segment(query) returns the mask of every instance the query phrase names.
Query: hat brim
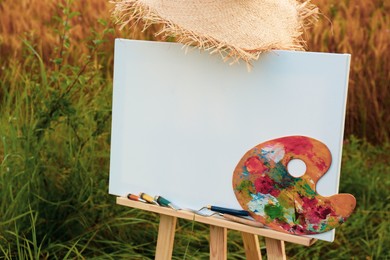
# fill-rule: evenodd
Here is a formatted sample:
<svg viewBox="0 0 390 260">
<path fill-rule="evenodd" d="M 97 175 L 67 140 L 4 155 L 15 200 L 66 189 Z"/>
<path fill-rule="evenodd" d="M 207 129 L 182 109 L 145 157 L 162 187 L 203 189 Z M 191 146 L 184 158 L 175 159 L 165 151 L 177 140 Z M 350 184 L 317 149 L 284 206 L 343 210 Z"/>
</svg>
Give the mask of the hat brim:
<svg viewBox="0 0 390 260">
<path fill-rule="evenodd" d="M 264 52 L 277 49 L 288 50 L 304 50 L 305 43 L 302 38 L 303 31 L 317 19 L 318 9 L 308 1 L 301 3 L 294 0 L 280 0 L 276 1 L 266 0 L 250 0 L 243 2 L 230 0 L 226 1 L 176 0 L 163 1 L 159 0 L 116 0 L 113 14 L 122 28 L 131 22 L 143 22 L 146 28 L 154 23 L 163 25 L 162 29 L 158 34 L 175 38 L 175 40 L 188 46 L 196 46 L 201 49 L 221 54 L 225 60 L 232 59 L 233 63 L 241 59 L 247 62 L 258 59 L 259 55 Z"/>
</svg>

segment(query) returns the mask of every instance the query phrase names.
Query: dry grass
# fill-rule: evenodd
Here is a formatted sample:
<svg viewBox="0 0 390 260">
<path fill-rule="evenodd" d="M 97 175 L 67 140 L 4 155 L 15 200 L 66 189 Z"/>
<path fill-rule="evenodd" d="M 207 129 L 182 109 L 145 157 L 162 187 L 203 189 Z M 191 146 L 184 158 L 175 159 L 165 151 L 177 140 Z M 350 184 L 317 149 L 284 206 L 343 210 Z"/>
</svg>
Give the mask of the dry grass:
<svg viewBox="0 0 390 260">
<path fill-rule="evenodd" d="M 389 142 L 390 122 L 389 110 L 390 58 L 390 2 L 384 0 L 344 1 L 328 0 L 318 0 L 313 2 L 318 5 L 324 15 L 312 30 L 305 32 L 309 51 L 351 53 L 352 57 L 346 126 L 346 135 L 353 134 L 377 143 Z M 9 58 L 19 59 L 23 58 L 21 39 L 26 39 L 32 42 L 47 64 L 50 64 L 52 56 L 62 39 L 56 31 L 64 27 L 63 10 L 58 3 L 66 4 L 69 0 L 56 1 L 52 0 L 0 0 L 0 62 L 3 69 Z M 73 0 L 71 6 L 73 11 L 80 12 L 69 21 L 70 28 L 69 35 L 73 44 L 69 47 L 72 55 L 69 59 L 76 59 L 82 55 L 88 53 L 88 48 L 85 40 L 94 36 L 93 31 L 100 32 L 107 28 L 98 22 L 99 18 L 110 22 L 110 11 L 112 7 L 108 0 Z M 157 28 L 153 27 L 143 33 L 139 27 L 135 27 L 130 31 L 116 31 L 108 40 L 105 47 L 106 53 L 105 64 L 111 64 L 112 59 L 113 37 L 123 37 L 137 39 L 155 39 L 153 35 Z"/>
<path fill-rule="evenodd" d="M 35 49 L 39 52 L 45 61 L 49 63 L 57 45 L 58 47 L 62 39 L 59 36 L 64 28 L 65 15 L 63 12 L 63 6 L 70 4 L 72 12 L 78 12 L 75 16 L 68 21 L 70 27 L 69 36 L 73 45 L 69 47 L 74 57 L 78 57 L 82 54 L 88 53 L 87 39 L 93 37 L 95 32 L 101 33 L 106 27 L 99 23 L 99 20 L 107 21 L 109 27 L 114 27 L 111 21 L 110 11 L 113 7 L 108 0 L 45 0 L 41 1 L 37 0 L 0 0 L 0 57 L 12 57 L 20 60 L 23 46 L 21 39 L 26 39 L 34 44 Z M 152 27 L 148 30 L 142 33 L 141 28 L 136 28 L 130 32 L 116 30 L 114 34 L 108 39 L 107 48 L 107 56 L 112 56 L 112 52 L 108 51 L 113 48 L 113 39 L 117 37 L 126 37 L 136 39 L 152 39 L 156 27 Z M 59 34 L 56 30 L 60 30 Z"/>
<path fill-rule="evenodd" d="M 352 58 L 350 76 L 346 126 L 346 135 L 354 134 L 377 143 L 389 141 L 390 123 L 390 98 L 389 94 L 390 78 L 390 1 L 382 0 L 374 0 L 354 1 L 319 0 L 315 1 L 325 17 L 307 35 L 309 50 L 323 52 L 346 53 L 352 53 Z"/>
</svg>

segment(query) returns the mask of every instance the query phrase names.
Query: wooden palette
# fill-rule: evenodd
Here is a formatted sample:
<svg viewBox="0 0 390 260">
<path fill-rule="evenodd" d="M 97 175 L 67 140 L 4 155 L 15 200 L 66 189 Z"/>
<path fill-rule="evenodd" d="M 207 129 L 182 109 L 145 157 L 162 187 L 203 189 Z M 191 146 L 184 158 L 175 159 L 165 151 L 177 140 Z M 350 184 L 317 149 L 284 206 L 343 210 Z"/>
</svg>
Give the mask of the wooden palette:
<svg viewBox="0 0 390 260">
<path fill-rule="evenodd" d="M 331 164 L 331 154 L 326 145 L 319 141 L 305 136 L 289 136 L 268 141 L 260 144 L 253 148 L 245 154 L 236 167 L 233 176 L 233 186 L 236 197 L 241 206 L 250 213 L 253 218 L 271 228 L 277 230 L 294 234 L 316 234 L 328 231 L 335 228 L 344 222 L 352 213 L 356 205 L 356 199 L 350 194 L 338 194 L 328 197 L 324 197 L 316 193 L 316 185 L 318 181 L 328 170 Z M 292 159 L 301 159 L 306 165 L 306 173 L 300 177 L 294 177 L 288 173 L 287 166 Z"/>
</svg>

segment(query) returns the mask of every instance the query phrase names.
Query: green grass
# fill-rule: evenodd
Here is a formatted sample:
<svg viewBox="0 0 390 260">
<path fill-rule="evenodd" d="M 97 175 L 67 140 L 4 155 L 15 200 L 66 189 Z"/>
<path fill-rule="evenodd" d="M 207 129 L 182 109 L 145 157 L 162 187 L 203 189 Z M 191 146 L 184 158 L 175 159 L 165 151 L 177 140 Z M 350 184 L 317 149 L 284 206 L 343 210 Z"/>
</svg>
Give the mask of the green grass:
<svg viewBox="0 0 390 260">
<path fill-rule="evenodd" d="M 153 259 L 158 229 L 158 215 L 115 205 L 115 198 L 108 193 L 112 82 L 111 73 L 112 64 L 104 64 L 109 54 L 101 50 L 101 44 L 111 31 L 107 29 L 102 35 L 95 34 L 93 38 L 86 41 L 92 55 L 68 59 L 70 55 L 68 48 L 72 43 L 67 40 L 68 24 L 61 31 L 62 42 L 52 59 L 52 64 L 44 64 L 32 43 L 24 41 L 24 59 L 5 63 L 0 70 L 0 259 Z M 390 259 L 389 209 L 390 199 L 388 190 L 390 186 L 389 167 L 389 143 L 375 146 L 350 136 L 344 146 L 344 150 L 340 191 L 354 194 L 357 199 L 357 209 L 350 219 L 336 232 L 336 239 L 334 243 L 319 241 L 310 248 L 287 244 L 287 254 L 293 259 Z M 208 259 L 208 227 L 197 223 L 180 219 L 175 239 L 174 259 Z M 238 232 L 230 231 L 228 242 L 229 259 L 245 259 L 241 238 Z M 265 245 L 261 239 L 262 252 Z"/>
</svg>

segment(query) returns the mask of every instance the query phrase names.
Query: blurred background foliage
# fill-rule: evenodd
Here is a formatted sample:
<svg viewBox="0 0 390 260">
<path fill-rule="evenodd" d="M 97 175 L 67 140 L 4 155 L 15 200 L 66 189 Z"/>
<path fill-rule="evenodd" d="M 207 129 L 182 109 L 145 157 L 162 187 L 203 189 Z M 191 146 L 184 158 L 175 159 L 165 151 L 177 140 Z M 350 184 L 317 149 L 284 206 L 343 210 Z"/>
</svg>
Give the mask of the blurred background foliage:
<svg viewBox="0 0 390 260">
<path fill-rule="evenodd" d="M 127 259 L 153 259 L 158 225 L 158 216 L 133 209 L 115 206 L 115 197 L 108 195 L 108 184 L 114 37 L 164 41 L 153 34 L 160 29 L 156 25 L 143 32 L 138 25 L 120 32 L 112 22 L 110 15 L 111 4 L 105 0 L 0 0 L 0 259 L 64 259 L 68 258 Z M 334 244 L 320 241 L 310 248 L 287 244 L 288 255 L 294 259 L 385 259 L 390 257 L 389 212 L 389 164 L 390 158 L 389 145 L 390 19 L 390 2 L 375 0 L 354 1 L 312 0 L 320 7 L 322 14 L 318 23 L 305 33 L 308 51 L 352 53 L 340 191 L 354 194 L 359 202 L 355 213 L 337 232 Z M 204 225 L 179 220 L 173 259 L 208 259 L 208 229 Z M 229 232 L 229 259 L 244 259 L 243 247 L 239 233 Z M 261 241 L 262 251 L 265 244 Z"/>
</svg>

